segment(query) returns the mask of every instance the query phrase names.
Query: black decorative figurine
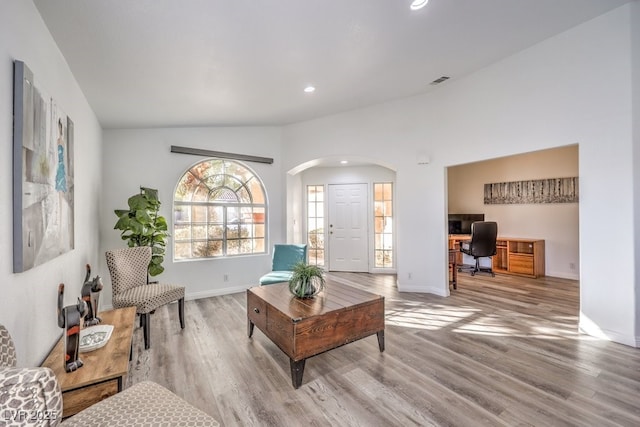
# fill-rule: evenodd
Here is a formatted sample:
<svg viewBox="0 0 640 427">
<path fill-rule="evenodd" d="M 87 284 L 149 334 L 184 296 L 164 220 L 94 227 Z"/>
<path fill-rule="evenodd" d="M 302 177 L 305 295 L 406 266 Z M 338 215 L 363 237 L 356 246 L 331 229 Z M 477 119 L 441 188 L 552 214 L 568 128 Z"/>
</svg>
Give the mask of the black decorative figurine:
<svg viewBox="0 0 640 427">
<path fill-rule="evenodd" d="M 91 268 L 89 264 L 86 264 L 86 274 L 81 292 L 82 299 L 87 305 L 88 312 L 84 318 L 84 326 L 92 326 L 101 322 L 101 319 L 97 316 L 98 310 L 100 292 L 103 288 L 102 280 L 99 275 L 90 280 Z"/>
<path fill-rule="evenodd" d="M 78 297 L 78 303 L 74 305 L 63 307 L 64 301 L 64 284 L 60 284 L 58 290 L 58 325 L 65 330 L 64 335 L 64 347 L 65 357 L 64 362 L 66 372 L 72 372 L 83 366 L 83 362 L 78 358 L 79 350 L 80 333 L 81 325 L 81 318 L 87 313 L 87 304 Z"/>
</svg>

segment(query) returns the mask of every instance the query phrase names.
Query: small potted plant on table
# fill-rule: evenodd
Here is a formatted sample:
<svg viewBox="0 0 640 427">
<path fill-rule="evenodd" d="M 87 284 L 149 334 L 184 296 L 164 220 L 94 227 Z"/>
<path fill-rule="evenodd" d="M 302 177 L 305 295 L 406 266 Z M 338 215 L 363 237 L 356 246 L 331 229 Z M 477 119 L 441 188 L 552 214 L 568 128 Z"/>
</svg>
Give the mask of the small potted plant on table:
<svg viewBox="0 0 640 427">
<path fill-rule="evenodd" d="M 299 298 L 312 298 L 325 288 L 325 280 L 323 276 L 323 270 L 320 266 L 305 264 L 307 263 L 300 261 L 293 266 L 291 279 L 289 281 L 289 289 L 293 295 Z"/>
</svg>

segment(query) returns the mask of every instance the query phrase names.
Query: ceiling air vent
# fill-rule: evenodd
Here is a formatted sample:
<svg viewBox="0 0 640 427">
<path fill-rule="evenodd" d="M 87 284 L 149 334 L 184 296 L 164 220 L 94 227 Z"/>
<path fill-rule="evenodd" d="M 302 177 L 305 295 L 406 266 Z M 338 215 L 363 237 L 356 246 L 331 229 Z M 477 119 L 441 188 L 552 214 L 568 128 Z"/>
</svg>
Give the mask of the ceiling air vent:
<svg viewBox="0 0 640 427">
<path fill-rule="evenodd" d="M 449 79 L 450 77 L 447 76 L 443 76 L 435 80 L 430 83 L 432 85 L 436 85 L 441 83 Z"/>
</svg>

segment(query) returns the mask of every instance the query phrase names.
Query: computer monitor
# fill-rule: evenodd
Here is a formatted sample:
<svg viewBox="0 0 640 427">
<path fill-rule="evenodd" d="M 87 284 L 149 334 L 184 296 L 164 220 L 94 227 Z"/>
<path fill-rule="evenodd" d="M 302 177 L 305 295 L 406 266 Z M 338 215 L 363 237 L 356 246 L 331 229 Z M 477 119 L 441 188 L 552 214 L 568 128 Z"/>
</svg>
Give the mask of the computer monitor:
<svg viewBox="0 0 640 427">
<path fill-rule="evenodd" d="M 449 234 L 471 234 L 471 223 L 478 221 L 484 221 L 484 214 L 448 214 L 448 222 Z"/>
</svg>

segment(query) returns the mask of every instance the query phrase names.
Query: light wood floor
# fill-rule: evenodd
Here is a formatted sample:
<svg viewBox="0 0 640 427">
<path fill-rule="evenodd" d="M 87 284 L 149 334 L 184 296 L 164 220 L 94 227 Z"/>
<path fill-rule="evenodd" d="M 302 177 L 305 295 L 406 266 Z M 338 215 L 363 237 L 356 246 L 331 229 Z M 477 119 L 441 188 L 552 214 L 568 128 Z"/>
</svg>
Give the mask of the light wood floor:
<svg viewBox="0 0 640 427">
<path fill-rule="evenodd" d="M 296 391 L 291 384 L 288 358 L 257 328 L 252 339 L 247 338 L 245 292 L 186 302 L 186 330 L 180 331 L 176 304 L 158 310 L 152 317 L 152 348 L 144 351 L 141 328 L 136 328 L 129 383 L 150 379 L 162 384 L 220 421 L 223 426 L 476 426 L 480 425 L 589 426 L 640 426 L 640 350 L 578 334 L 578 282 L 547 277 L 535 280 L 503 275 L 496 276 L 459 274 L 459 285 L 450 298 L 396 291 L 395 276 L 340 273 L 329 275 L 333 280 L 384 295 L 386 308 L 386 350 L 380 354 L 375 335 L 307 360 L 302 386 Z"/>
</svg>

